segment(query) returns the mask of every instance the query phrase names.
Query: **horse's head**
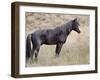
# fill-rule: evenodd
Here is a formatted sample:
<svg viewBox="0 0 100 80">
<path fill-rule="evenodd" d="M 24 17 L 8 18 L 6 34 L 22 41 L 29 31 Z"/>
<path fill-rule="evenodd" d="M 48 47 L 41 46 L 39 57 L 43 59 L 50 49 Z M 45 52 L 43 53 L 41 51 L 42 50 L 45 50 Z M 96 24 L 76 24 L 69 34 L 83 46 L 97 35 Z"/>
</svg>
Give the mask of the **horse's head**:
<svg viewBox="0 0 100 80">
<path fill-rule="evenodd" d="M 72 30 L 76 31 L 76 32 L 80 33 L 79 25 L 80 25 L 78 21 L 77 22 L 77 18 L 76 17 L 73 21 L 72 19 Z"/>
</svg>

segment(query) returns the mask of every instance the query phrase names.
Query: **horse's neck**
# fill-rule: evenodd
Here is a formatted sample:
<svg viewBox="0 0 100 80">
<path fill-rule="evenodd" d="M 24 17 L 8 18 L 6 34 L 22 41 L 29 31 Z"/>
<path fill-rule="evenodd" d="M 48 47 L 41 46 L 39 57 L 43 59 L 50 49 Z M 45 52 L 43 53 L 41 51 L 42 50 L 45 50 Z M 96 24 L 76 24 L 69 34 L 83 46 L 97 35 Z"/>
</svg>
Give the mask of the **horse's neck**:
<svg viewBox="0 0 100 80">
<path fill-rule="evenodd" d="M 65 24 L 64 25 L 64 29 L 67 35 L 69 35 L 72 30 L 72 23 L 70 22 Z"/>
</svg>

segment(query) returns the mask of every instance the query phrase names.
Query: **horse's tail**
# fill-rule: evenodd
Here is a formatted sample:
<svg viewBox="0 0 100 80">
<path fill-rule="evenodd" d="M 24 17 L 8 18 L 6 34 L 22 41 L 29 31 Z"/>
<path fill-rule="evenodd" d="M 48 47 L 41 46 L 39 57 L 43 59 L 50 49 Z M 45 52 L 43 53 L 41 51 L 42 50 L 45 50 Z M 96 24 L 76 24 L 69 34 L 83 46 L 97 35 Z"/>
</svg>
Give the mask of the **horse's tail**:
<svg viewBox="0 0 100 80">
<path fill-rule="evenodd" d="M 26 42 L 26 59 L 28 59 L 30 57 L 31 53 L 31 35 L 30 33 L 27 37 Z"/>
</svg>

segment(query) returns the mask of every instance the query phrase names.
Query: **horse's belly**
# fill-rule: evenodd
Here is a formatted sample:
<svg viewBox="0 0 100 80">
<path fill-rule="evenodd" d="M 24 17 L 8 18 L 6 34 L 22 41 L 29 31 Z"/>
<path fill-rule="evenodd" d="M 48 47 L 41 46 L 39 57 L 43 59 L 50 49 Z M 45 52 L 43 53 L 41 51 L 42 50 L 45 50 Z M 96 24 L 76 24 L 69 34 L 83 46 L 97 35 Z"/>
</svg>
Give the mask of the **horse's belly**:
<svg viewBox="0 0 100 80">
<path fill-rule="evenodd" d="M 46 40 L 44 43 L 44 44 L 53 45 L 57 44 L 57 40 L 55 38 L 51 37 L 47 39 Z"/>
<path fill-rule="evenodd" d="M 57 44 L 57 41 L 49 40 L 48 40 L 43 43 L 45 44 L 52 45 Z"/>
</svg>

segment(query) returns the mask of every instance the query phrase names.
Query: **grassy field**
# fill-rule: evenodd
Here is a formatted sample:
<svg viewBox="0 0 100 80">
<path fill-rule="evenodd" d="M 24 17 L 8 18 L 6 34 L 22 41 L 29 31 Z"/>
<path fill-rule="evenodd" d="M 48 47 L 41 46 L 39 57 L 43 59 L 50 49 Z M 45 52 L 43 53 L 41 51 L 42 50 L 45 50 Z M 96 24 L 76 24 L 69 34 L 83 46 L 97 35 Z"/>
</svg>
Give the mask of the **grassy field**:
<svg viewBox="0 0 100 80">
<path fill-rule="evenodd" d="M 74 65 L 89 64 L 89 16 L 85 15 L 72 15 L 58 14 L 38 13 L 34 13 L 26 12 L 26 16 L 25 14 L 26 20 L 26 36 L 31 33 L 39 29 L 43 29 L 54 28 L 60 25 L 62 25 L 66 22 L 70 20 L 73 20 L 74 18 L 78 18 L 80 25 L 80 27 L 81 33 L 79 34 L 73 31 L 71 33 L 68 37 L 68 38 L 62 49 L 59 58 L 55 57 L 55 47 L 57 46 L 53 45 L 45 45 L 41 46 L 39 53 L 38 60 L 38 62 L 37 63 L 33 61 L 33 63 L 30 63 L 30 59 L 26 64 L 27 67 L 42 66 L 53 66 L 70 65 Z"/>
</svg>

